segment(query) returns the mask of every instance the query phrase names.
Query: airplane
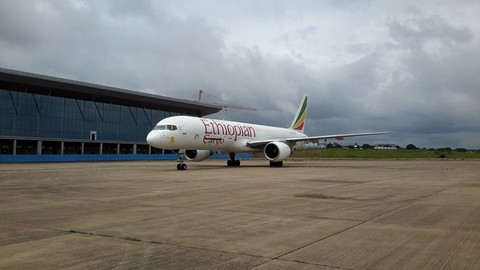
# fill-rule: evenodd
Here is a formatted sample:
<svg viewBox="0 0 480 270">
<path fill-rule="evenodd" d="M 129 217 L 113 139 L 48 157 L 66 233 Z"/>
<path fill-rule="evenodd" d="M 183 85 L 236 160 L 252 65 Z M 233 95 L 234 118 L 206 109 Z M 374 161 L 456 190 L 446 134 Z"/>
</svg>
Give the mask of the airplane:
<svg viewBox="0 0 480 270">
<path fill-rule="evenodd" d="M 146 137 L 147 143 L 153 147 L 170 150 L 178 150 L 177 170 L 186 170 L 187 166 L 184 162 L 183 156 L 190 161 L 198 162 L 206 159 L 217 151 L 228 153 L 230 158 L 227 162 L 227 166 L 232 167 L 240 166 L 240 160 L 235 159 L 236 153 L 245 153 L 262 152 L 272 167 L 282 167 L 284 160 L 290 156 L 295 148 L 302 145 L 306 142 L 316 142 L 320 140 L 333 139 L 342 140 L 347 137 L 366 136 L 372 135 L 389 134 L 388 131 L 315 136 L 311 137 L 304 134 L 307 111 L 307 96 L 304 97 L 290 127 L 284 128 L 246 123 L 187 116 L 175 116 L 166 118 L 158 122 Z"/>
</svg>

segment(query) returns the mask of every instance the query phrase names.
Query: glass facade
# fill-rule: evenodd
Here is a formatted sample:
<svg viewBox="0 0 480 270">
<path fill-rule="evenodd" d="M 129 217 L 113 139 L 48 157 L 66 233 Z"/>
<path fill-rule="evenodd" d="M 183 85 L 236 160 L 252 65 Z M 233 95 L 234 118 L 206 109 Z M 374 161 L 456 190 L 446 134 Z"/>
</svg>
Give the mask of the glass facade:
<svg viewBox="0 0 480 270">
<path fill-rule="evenodd" d="M 36 74 L 0 68 L 0 162 L 29 162 L 119 160 L 137 160 L 170 158 L 174 155 L 151 155 L 155 154 L 169 154 L 173 151 L 154 148 L 147 144 L 146 136 L 159 121 L 169 116 L 182 115 L 202 116 L 218 112 L 221 108 L 216 106 L 187 101 L 128 90 Z"/>
<path fill-rule="evenodd" d="M 176 112 L 166 111 L 94 101 L 61 97 L 4 89 L 0 89 L 0 155 L 44 155 L 121 154 L 159 154 L 172 152 L 150 147 L 145 141 L 148 133 L 159 121 L 166 117 L 180 114 Z M 182 113 L 182 115 L 195 115 L 194 110 L 190 113 Z"/>
<path fill-rule="evenodd" d="M 91 101 L 43 95 L 0 89 L 0 136 L 84 140 L 118 141 L 125 142 L 145 142 L 145 137 L 155 124 L 163 118 L 178 114 L 172 112 L 135 107 Z"/>
</svg>

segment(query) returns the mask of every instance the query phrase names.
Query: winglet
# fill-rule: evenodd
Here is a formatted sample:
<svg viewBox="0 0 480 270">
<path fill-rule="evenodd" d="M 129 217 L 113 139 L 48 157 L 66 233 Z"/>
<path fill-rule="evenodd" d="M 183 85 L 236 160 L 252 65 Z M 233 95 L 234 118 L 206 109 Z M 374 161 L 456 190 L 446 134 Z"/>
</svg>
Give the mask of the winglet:
<svg viewBox="0 0 480 270">
<path fill-rule="evenodd" d="M 293 121 L 290 128 L 292 129 L 303 133 L 305 128 L 306 117 L 307 111 L 307 96 L 305 95 L 301 104 L 300 105 Z"/>
</svg>

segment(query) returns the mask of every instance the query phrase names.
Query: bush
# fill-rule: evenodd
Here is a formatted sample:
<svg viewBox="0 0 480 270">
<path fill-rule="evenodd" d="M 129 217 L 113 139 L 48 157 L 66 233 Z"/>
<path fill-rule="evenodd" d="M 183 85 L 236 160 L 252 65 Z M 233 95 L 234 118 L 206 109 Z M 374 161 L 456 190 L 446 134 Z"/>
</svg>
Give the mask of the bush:
<svg viewBox="0 0 480 270">
<path fill-rule="evenodd" d="M 420 148 L 417 147 L 413 144 L 408 144 L 406 147 L 406 149 L 411 150 L 415 150 Z"/>
</svg>

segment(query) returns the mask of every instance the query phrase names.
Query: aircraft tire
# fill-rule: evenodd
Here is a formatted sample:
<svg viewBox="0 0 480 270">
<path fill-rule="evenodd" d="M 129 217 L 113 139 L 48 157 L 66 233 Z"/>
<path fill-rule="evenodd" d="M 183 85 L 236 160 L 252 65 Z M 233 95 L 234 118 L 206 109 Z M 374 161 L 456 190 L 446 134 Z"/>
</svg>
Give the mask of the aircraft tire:
<svg viewBox="0 0 480 270">
<path fill-rule="evenodd" d="M 282 167 L 283 165 L 283 161 L 276 162 L 270 161 L 270 166 L 273 167 Z"/>
<path fill-rule="evenodd" d="M 236 167 L 240 166 L 240 160 L 227 160 L 227 166 L 230 167 Z"/>
<path fill-rule="evenodd" d="M 177 170 L 186 170 L 187 169 L 187 165 L 183 163 L 184 164 L 177 164 Z"/>
</svg>

